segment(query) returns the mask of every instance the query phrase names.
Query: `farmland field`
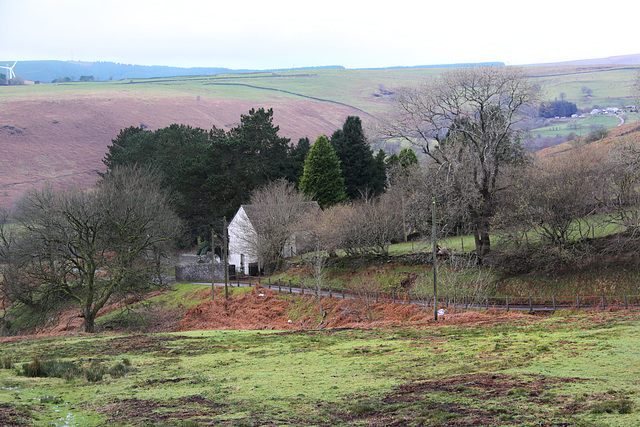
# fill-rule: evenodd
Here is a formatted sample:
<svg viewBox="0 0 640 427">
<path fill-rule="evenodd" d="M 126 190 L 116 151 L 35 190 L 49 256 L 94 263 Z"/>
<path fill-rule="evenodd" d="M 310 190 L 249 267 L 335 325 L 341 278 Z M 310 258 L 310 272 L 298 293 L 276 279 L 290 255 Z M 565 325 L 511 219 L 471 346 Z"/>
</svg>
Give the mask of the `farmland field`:
<svg viewBox="0 0 640 427">
<path fill-rule="evenodd" d="M 75 335 L 3 339 L 0 350 L 0 425 L 163 425 L 185 426 L 208 425 L 451 425 L 528 425 L 631 426 L 640 423 L 637 357 L 640 340 L 639 312 L 629 311 L 588 313 L 572 312 L 544 317 L 488 311 L 446 314 L 437 322 L 421 320 L 375 327 L 305 330 L 295 326 L 281 331 L 204 330 L 158 333 Z M 54 365 L 59 377 L 26 377 L 37 359 L 40 365 Z"/>
</svg>

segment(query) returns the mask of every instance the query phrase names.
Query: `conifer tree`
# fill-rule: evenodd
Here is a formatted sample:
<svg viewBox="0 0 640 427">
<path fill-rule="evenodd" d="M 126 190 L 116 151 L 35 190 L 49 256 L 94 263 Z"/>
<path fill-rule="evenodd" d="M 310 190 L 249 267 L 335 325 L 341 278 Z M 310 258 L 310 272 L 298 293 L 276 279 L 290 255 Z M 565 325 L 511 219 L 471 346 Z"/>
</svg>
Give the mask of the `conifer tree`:
<svg viewBox="0 0 640 427">
<path fill-rule="evenodd" d="M 321 208 L 337 204 L 345 200 L 346 198 L 344 183 L 340 166 L 340 162 L 334 150 L 330 144 L 326 136 L 319 136 L 310 150 L 306 158 L 304 165 L 303 174 L 299 186 L 301 191 L 306 195 L 317 201 Z"/>
<path fill-rule="evenodd" d="M 356 116 L 348 116 L 342 128 L 334 132 L 331 138 L 331 144 L 335 151 L 341 163 L 341 167 L 345 181 L 345 190 L 348 198 L 352 200 L 360 198 L 363 194 L 372 193 L 375 195 L 381 194 L 382 189 L 378 182 L 378 176 L 375 161 L 372 150 L 369 146 L 362 127 L 361 119 Z"/>
</svg>

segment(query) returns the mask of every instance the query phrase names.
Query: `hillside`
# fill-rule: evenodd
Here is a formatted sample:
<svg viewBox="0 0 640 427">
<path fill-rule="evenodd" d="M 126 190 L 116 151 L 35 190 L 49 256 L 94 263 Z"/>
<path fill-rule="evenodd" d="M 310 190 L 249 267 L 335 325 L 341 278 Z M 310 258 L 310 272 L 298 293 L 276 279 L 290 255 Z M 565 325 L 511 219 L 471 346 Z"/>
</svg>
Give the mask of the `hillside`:
<svg viewBox="0 0 640 427">
<path fill-rule="evenodd" d="M 341 126 L 348 115 L 359 115 L 366 126 L 384 115 L 389 98 L 398 87 L 414 84 L 443 72 L 437 68 L 420 68 L 369 70 L 347 70 L 338 68 L 220 75 L 85 83 L 47 84 L 0 87 L 0 145 L 3 154 L 0 158 L 0 206 L 11 206 L 17 197 L 30 187 L 49 181 L 58 186 L 78 185 L 90 186 L 103 166 L 101 161 L 111 140 L 125 127 L 143 125 L 152 130 L 178 122 L 207 129 L 215 126 L 228 129 L 238 123 L 241 114 L 245 114 L 252 108 L 274 108 L 274 122 L 280 126 L 280 135 L 290 138 L 294 143 L 301 137 L 314 138 L 321 134 L 330 134 Z M 582 109 L 592 105 L 621 106 L 634 102 L 629 90 L 636 76 L 636 70 L 630 66 L 602 65 L 598 66 L 566 66 L 532 67 L 526 72 L 543 87 L 545 98 L 552 99 L 562 92 Z M 593 90 L 587 97 L 580 90 L 586 84 Z"/>
</svg>

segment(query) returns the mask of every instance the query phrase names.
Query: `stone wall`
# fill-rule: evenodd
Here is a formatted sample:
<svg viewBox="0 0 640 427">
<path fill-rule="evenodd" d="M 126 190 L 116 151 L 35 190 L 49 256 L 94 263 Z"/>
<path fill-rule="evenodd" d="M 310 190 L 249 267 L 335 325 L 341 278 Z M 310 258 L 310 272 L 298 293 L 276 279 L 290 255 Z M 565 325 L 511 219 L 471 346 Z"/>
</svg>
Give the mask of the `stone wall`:
<svg viewBox="0 0 640 427">
<path fill-rule="evenodd" d="M 207 263 L 183 263 L 175 266 L 175 276 L 177 282 L 211 282 L 211 262 Z M 215 281 L 224 281 L 224 266 L 220 263 L 214 263 L 214 271 Z M 230 265 L 229 268 L 229 274 L 230 278 L 235 276 L 235 266 Z"/>
</svg>

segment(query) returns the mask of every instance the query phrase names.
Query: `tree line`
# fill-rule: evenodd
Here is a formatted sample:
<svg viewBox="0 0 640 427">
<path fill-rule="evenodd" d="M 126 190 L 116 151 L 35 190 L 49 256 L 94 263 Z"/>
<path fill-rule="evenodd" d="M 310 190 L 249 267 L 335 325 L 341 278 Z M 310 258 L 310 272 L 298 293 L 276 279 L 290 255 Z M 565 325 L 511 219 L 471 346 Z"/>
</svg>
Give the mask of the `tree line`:
<svg viewBox="0 0 640 427">
<path fill-rule="evenodd" d="M 185 246 L 192 245 L 197 237 L 207 238 L 212 227 L 220 231 L 223 217 L 231 218 L 242 204 L 249 203 L 252 191 L 282 178 L 299 188 L 323 207 L 360 197 L 364 194 L 380 195 L 386 184 L 386 154 L 381 151 L 375 157 L 364 134 L 360 117 L 348 116 L 342 128 L 335 131 L 330 138 L 321 135 L 312 146 L 308 138 L 301 138 L 297 144 L 290 144 L 290 139 L 279 136 L 279 127 L 273 123 L 273 109 L 251 109 L 240 118 L 240 124 L 227 131 L 214 126 L 209 130 L 176 124 L 152 132 L 136 126 L 123 129 L 110 145 L 103 161 L 109 171 L 116 167 L 131 165 L 146 165 L 161 171 L 163 183 L 175 194 L 174 208 L 187 227 L 183 242 Z"/>
</svg>

